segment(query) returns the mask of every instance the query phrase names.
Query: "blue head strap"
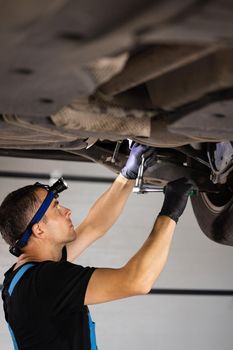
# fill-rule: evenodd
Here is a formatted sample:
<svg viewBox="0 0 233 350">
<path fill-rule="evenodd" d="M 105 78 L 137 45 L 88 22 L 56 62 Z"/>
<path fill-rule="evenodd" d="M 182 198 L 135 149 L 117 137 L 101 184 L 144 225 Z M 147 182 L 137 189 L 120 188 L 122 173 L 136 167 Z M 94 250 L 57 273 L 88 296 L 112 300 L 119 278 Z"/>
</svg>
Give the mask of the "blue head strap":
<svg viewBox="0 0 233 350">
<path fill-rule="evenodd" d="M 52 201 L 54 197 L 54 193 L 49 191 L 45 199 L 36 213 L 32 219 L 28 227 L 18 242 L 20 243 L 20 247 L 23 248 L 26 244 L 32 233 L 32 226 L 40 221 L 44 215 Z"/>
</svg>

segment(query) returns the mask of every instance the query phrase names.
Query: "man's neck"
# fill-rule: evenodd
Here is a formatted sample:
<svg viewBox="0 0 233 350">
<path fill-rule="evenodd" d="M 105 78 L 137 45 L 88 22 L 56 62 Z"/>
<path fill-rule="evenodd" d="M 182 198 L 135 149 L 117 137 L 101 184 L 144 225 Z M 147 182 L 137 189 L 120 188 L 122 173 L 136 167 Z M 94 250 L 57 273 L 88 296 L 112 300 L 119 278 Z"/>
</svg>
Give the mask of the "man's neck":
<svg viewBox="0 0 233 350">
<path fill-rule="evenodd" d="M 31 262 L 32 261 L 37 262 L 48 261 L 46 260 L 55 261 L 60 261 L 62 257 L 62 248 L 58 249 L 52 249 L 54 250 L 45 249 L 37 250 L 35 251 L 27 249 L 27 251 L 23 253 L 19 256 L 18 260 L 14 269 L 15 269 L 27 262 Z"/>
</svg>

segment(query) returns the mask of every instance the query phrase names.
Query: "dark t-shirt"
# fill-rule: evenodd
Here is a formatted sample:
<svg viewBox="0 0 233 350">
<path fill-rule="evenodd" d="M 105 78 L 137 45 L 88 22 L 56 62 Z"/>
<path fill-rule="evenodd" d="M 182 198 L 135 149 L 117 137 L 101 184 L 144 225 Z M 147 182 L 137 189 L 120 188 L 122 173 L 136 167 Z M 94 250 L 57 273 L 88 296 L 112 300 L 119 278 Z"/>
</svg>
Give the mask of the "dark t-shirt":
<svg viewBox="0 0 233 350">
<path fill-rule="evenodd" d="M 13 277 L 21 267 L 13 271 L 14 265 L 5 274 L 4 286 L 2 294 L 4 305 L 6 319 L 13 331 L 20 350 L 74 350 L 91 350 L 88 308 L 84 304 L 85 293 L 90 277 L 96 268 L 84 267 L 65 261 L 65 253 L 63 250 L 63 260 L 56 262 L 52 261 L 34 262 L 35 265 L 27 270 L 16 285 L 11 296 L 9 298 L 6 293 Z M 6 303 L 8 299 L 8 307 L 6 313 Z"/>
</svg>

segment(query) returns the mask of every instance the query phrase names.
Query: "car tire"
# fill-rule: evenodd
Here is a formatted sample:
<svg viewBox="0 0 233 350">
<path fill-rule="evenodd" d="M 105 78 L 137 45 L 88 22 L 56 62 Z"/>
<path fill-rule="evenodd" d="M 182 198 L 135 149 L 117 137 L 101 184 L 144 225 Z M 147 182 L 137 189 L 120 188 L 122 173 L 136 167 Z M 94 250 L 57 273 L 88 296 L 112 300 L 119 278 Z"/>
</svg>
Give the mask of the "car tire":
<svg viewBox="0 0 233 350">
<path fill-rule="evenodd" d="M 217 194 L 204 193 L 200 193 L 196 196 L 191 198 L 192 205 L 196 218 L 201 229 L 207 237 L 216 242 L 222 244 L 232 246 L 233 244 L 233 194 L 230 190 L 225 190 L 224 192 Z"/>
</svg>

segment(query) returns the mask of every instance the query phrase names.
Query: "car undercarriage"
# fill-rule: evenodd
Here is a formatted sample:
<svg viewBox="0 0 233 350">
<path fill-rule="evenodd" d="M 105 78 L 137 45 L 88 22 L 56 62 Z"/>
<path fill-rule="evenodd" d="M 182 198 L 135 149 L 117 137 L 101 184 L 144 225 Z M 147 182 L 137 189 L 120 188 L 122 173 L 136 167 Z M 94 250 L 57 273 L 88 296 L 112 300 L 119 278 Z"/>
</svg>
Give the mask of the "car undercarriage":
<svg viewBox="0 0 233 350">
<path fill-rule="evenodd" d="M 118 173 L 125 163 L 129 153 L 129 140 L 145 144 L 154 148 L 155 162 L 144 174 L 146 184 L 163 187 L 168 182 L 183 176 L 193 179 L 199 188 L 199 194 L 191 198 L 194 212 L 201 229 L 210 239 L 222 244 L 233 245 L 233 118 L 233 4 L 231 0 L 193 1 L 140 1 L 131 0 L 114 2 L 102 0 L 98 2 L 58 0 L 49 4 L 45 1 L 13 1 L 1 2 L 0 41 L 1 45 L 0 72 L 2 87 L 0 91 L 0 156 L 8 156 L 85 161 L 94 161 Z"/>
</svg>

